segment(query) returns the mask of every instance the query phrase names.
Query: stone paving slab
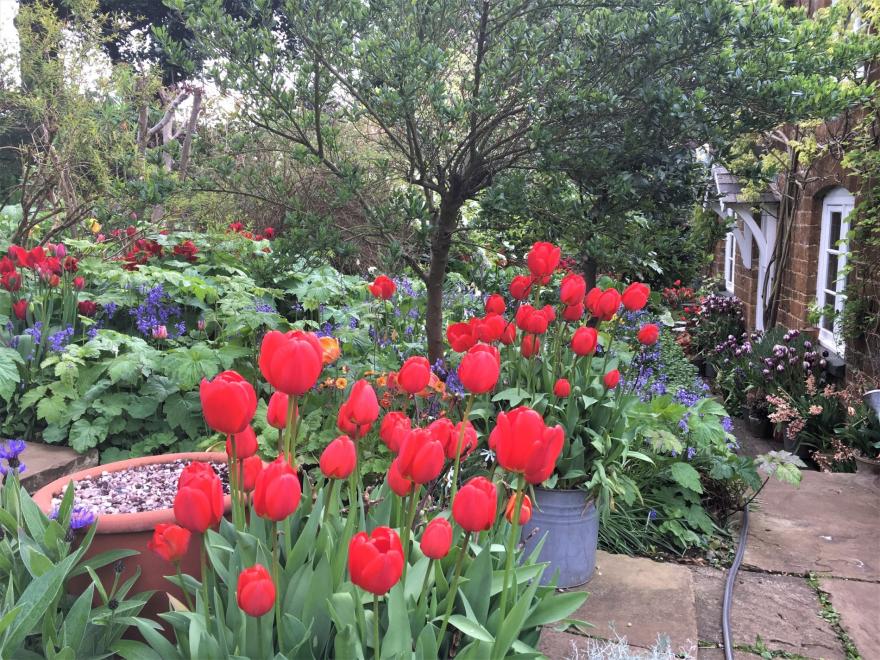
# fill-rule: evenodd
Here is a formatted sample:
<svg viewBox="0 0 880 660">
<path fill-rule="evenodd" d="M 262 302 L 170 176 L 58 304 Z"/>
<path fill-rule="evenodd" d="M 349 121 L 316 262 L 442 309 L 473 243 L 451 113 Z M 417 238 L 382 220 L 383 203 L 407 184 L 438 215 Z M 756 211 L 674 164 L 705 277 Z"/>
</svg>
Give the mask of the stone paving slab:
<svg viewBox="0 0 880 660">
<path fill-rule="evenodd" d="M 648 649 L 657 643 L 658 635 L 667 635 L 673 649 L 677 651 L 695 647 L 697 642 L 697 620 L 693 584 L 689 568 L 677 564 L 661 563 L 646 559 L 611 554 L 598 551 L 596 572 L 590 582 L 579 589 L 587 591 L 589 595 L 586 602 L 572 617 L 588 621 L 594 626 L 586 631 L 588 635 L 604 639 L 626 637 L 629 644 Z"/>
<path fill-rule="evenodd" d="M 810 658 L 843 659 L 845 655 L 842 645 L 828 622 L 820 617 L 821 606 L 817 595 L 804 578 L 742 571 L 737 575 L 731 612 L 731 630 L 735 646 L 754 646 L 760 638 L 768 649 L 802 655 Z M 699 640 L 722 644 L 721 613 L 726 571 L 705 567 L 693 567 L 692 571 L 695 594 Z"/>
<path fill-rule="evenodd" d="M 829 594 L 832 606 L 840 616 L 840 625 L 847 632 L 863 659 L 880 658 L 880 584 L 876 583 L 828 578 L 820 581 L 821 589 Z"/>
<path fill-rule="evenodd" d="M 769 482 L 751 510 L 749 536 L 743 565 L 765 571 L 804 574 L 810 572 L 831 574 L 840 577 L 880 581 L 880 553 L 877 540 L 880 533 L 880 482 L 851 475 L 802 471 L 803 479 L 798 488 L 773 480 Z"/>
<path fill-rule="evenodd" d="M 26 470 L 22 475 L 22 484 L 29 493 L 33 493 L 45 485 L 67 474 L 98 465 L 98 454 L 96 449 L 81 455 L 68 447 L 50 445 L 39 443 L 27 442 L 27 447 L 21 457 L 22 461 L 26 466 Z"/>
<path fill-rule="evenodd" d="M 699 648 L 697 652 L 697 660 L 725 660 L 724 650 L 721 648 Z M 762 656 L 738 650 L 734 650 L 734 660 L 760 660 Z"/>
</svg>

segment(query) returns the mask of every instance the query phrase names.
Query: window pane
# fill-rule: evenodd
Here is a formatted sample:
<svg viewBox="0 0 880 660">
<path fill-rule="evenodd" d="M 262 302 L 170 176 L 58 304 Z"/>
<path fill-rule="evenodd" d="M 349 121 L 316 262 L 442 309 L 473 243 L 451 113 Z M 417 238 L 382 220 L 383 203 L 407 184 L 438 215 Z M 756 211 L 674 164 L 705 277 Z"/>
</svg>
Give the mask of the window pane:
<svg viewBox="0 0 880 660">
<path fill-rule="evenodd" d="M 833 331 L 833 326 L 832 317 L 829 315 L 823 315 L 820 320 L 820 327 L 826 330 Z"/>
<path fill-rule="evenodd" d="M 831 211 L 831 229 L 829 237 L 829 248 L 836 248 L 838 241 L 842 238 L 841 234 L 842 214 L 840 211 Z"/>
<path fill-rule="evenodd" d="M 838 260 L 839 258 L 837 254 L 828 253 L 827 258 L 827 268 L 825 288 L 833 291 L 836 290 L 836 284 L 838 277 Z"/>
</svg>

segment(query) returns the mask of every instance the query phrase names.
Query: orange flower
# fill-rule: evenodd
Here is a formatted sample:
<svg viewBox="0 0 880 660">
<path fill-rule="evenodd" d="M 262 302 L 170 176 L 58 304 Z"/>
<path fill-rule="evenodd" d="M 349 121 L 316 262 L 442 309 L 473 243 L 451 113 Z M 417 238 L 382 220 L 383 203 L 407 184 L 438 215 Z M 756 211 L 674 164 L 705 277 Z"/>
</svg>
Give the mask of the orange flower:
<svg viewBox="0 0 880 660">
<path fill-rule="evenodd" d="M 324 365 L 328 365 L 336 361 L 340 357 L 341 353 L 339 342 L 336 338 L 329 336 L 319 338 L 319 342 L 322 350 L 322 362 Z"/>
<path fill-rule="evenodd" d="M 347 385 L 347 379 L 345 378 L 337 378 L 335 381 L 335 387 L 340 390 L 346 389 Z"/>
<path fill-rule="evenodd" d="M 380 375 L 376 380 L 376 385 L 381 388 L 385 387 L 387 383 L 387 376 L 383 375 Z"/>
</svg>

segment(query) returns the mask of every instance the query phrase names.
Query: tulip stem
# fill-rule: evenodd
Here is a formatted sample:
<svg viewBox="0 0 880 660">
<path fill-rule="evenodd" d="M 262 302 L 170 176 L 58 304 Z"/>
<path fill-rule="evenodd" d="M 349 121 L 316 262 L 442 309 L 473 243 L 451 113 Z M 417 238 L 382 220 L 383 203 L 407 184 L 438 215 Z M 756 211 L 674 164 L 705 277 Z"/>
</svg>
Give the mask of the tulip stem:
<svg viewBox="0 0 880 660">
<path fill-rule="evenodd" d="M 233 524 L 237 530 L 244 530 L 243 512 L 241 509 L 241 501 L 239 496 L 238 471 L 237 467 L 238 463 L 236 442 L 234 434 L 227 436 L 231 446 L 232 452 L 228 457 L 228 475 L 232 508 Z"/>
<path fill-rule="evenodd" d="M 295 470 L 295 462 L 296 444 L 298 432 L 298 423 L 299 419 L 298 412 L 298 403 L 296 395 L 290 395 L 288 400 L 287 421 L 287 431 L 288 435 L 287 442 L 287 461 Z"/>
<path fill-rule="evenodd" d="M 206 534 L 203 534 L 200 554 L 201 564 L 202 592 L 204 603 L 205 620 L 206 630 L 210 630 L 210 611 L 209 596 L 208 581 L 209 577 L 206 544 L 207 546 Z"/>
<path fill-rule="evenodd" d="M 453 474 L 451 500 L 454 499 L 458 488 L 458 480 L 461 460 L 462 444 L 466 432 L 466 428 L 475 398 L 475 394 L 470 394 L 466 405 L 464 414 L 461 423 L 461 428 L 459 432 L 456 447 L 455 461 Z"/>
<path fill-rule="evenodd" d="M 426 593 L 431 575 L 432 570 L 434 566 L 434 560 L 430 559 L 429 558 L 429 562 L 422 585 L 417 601 L 416 606 L 417 611 L 421 604 L 423 595 L 427 599 Z"/>
<path fill-rule="evenodd" d="M 409 508 L 406 521 L 406 525 L 403 530 L 403 547 L 404 557 L 403 572 L 402 579 L 405 584 L 408 565 L 409 549 L 411 532 L 416 514 L 418 502 L 418 494 L 420 490 L 420 485 L 414 484 L 413 491 L 410 496 Z"/>
<path fill-rule="evenodd" d="M 463 564 L 463 560 L 468 551 L 468 546 L 470 535 L 470 531 L 464 531 L 460 551 L 457 558 L 452 584 L 449 591 L 447 605 L 443 621 L 438 638 L 440 644 L 442 645 L 443 639 L 454 605 L 460 581 Z"/>
<path fill-rule="evenodd" d="M 195 609 L 192 602 L 183 580 L 181 569 L 179 561 L 176 561 L 175 564 L 176 572 L 185 601 L 187 606 L 190 611 L 195 612 Z"/>
<path fill-rule="evenodd" d="M 323 510 L 321 526 L 323 528 L 327 522 L 329 510 L 332 502 L 336 480 L 332 478 L 325 490 L 326 496 L 324 503 L 324 510 Z"/>
<path fill-rule="evenodd" d="M 279 650 L 282 650 L 282 629 L 281 594 L 281 579 L 280 554 L 280 538 L 278 526 L 278 522 L 273 522 L 273 548 L 272 552 L 273 556 L 273 567 L 274 579 L 276 587 L 275 594 L 275 623 L 277 631 L 278 643 Z"/>
<path fill-rule="evenodd" d="M 374 614 L 373 619 L 373 632 L 374 638 L 373 642 L 376 660 L 378 660 L 381 656 L 380 630 L 379 621 L 379 596 L 374 594 L 373 597 Z"/>
<path fill-rule="evenodd" d="M 500 610 L 499 629 L 503 624 L 506 613 L 506 609 L 508 590 L 508 580 L 513 564 L 513 559 L 516 541 L 520 526 L 520 519 L 521 509 L 524 491 L 524 476 L 519 474 L 511 525 L 506 548 L 505 567 L 500 604 Z"/>
</svg>

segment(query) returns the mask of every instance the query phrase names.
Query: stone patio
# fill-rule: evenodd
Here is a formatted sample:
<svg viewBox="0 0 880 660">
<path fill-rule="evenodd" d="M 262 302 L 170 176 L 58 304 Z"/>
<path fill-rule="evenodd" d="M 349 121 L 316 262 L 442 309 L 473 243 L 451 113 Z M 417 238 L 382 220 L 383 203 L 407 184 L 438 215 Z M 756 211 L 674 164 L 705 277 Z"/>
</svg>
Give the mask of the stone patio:
<svg viewBox="0 0 880 660">
<path fill-rule="evenodd" d="M 737 578 L 730 621 L 737 659 L 755 660 L 760 646 L 774 653 L 831 660 L 847 658 L 844 646 L 834 626 L 823 616 L 821 600 L 807 578 L 811 573 L 820 577 L 820 588 L 829 594 L 831 605 L 840 617 L 840 627 L 851 638 L 864 660 L 880 657 L 880 481 L 858 475 L 828 474 L 805 471 L 800 489 L 771 480 L 752 508 L 744 566 Z M 586 631 L 544 631 L 540 649 L 552 659 L 574 658 L 574 648 L 585 648 L 584 635 L 605 639 L 625 638 L 634 647 L 650 649 L 661 635 L 668 637 L 674 650 L 684 653 L 699 643 L 697 658 L 722 660 L 721 607 L 726 571 L 706 567 L 666 563 L 599 552 L 595 577 L 583 588 L 591 595 L 575 616 L 592 624 Z"/>
</svg>

